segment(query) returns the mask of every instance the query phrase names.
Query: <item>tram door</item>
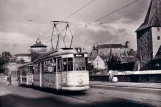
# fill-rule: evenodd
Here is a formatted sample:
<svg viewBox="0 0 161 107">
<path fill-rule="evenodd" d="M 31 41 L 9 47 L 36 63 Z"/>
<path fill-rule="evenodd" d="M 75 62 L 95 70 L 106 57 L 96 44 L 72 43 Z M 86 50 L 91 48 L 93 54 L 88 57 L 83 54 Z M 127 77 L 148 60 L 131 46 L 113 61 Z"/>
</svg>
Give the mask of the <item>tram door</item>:
<svg viewBox="0 0 161 107">
<path fill-rule="evenodd" d="M 57 60 L 57 65 L 56 78 L 56 89 L 61 89 L 62 85 L 61 83 L 62 79 L 62 61 L 61 57 L 58 57 Z"/>
</svg>

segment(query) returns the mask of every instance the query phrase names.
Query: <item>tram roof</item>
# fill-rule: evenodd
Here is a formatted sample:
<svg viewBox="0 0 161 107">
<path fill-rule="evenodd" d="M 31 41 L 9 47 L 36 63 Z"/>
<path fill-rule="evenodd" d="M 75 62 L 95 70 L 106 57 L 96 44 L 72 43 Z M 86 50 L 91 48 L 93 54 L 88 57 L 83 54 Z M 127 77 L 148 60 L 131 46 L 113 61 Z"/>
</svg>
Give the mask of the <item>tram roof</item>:
<svg viewBox="0 0 161 107">
<path fill-rule="evenodd" d="M 87 54 L 87 52 L 83 51 L 84 52 L 79 52 L 75 49 L 71 48 L 66 49 L 68 48 L 63 48 L 61 49 L 52 51 L 44 54 L 37 58 L 34 62 L 35 62 L 42 59 L 50 57 L 62 55 L 69 54 Z"/>
<path fill-rule="evenodd" d="M 24 64 L 18 67 L 19 68 L 21 68 L 25 66 L 33 66 L 33 63 L 31 62 Z"/>
</svg>

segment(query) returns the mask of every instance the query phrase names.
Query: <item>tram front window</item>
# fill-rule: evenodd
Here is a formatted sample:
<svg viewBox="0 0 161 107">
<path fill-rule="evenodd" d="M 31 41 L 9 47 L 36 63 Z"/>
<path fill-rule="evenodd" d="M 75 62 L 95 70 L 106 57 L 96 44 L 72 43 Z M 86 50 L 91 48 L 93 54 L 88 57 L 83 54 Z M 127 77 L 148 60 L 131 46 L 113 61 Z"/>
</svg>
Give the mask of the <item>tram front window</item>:
<svg viewBox="0 0 161 107">
<path fill-rule="evenodd" d="M 86 66 L 84 57 L 76 57 L 75 60 L 74 66 L 74 70 L 78 71 L 85 70 L 85 64 Z"/>
</svg>

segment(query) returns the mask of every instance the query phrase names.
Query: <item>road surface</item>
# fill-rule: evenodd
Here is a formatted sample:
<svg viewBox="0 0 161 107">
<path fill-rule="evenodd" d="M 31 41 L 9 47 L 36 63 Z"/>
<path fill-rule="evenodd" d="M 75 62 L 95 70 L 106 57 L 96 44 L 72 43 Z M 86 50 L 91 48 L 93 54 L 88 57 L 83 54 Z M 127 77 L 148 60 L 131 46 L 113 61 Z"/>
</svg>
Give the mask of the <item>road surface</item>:
<svg viewBox="0 0 161 107">
<path fill-rule="evenodd" d="M 68 107 L 118 107 L 152 107 L 156 106 L 161 107 L 161 89 L 157 89 L 139 88 L 133 87 L 135 88 L 121 87 L 92 85 L 90 90 L 86 94 L 79 92 L 80 93 L 74 92 L 60 92 L 52 90 L 46 89 L 37 89 L 29 87 L 13 85 L 11 86 L 7 86 L 3 83 L 0 82 L 0 107 Z"/>
</svg>

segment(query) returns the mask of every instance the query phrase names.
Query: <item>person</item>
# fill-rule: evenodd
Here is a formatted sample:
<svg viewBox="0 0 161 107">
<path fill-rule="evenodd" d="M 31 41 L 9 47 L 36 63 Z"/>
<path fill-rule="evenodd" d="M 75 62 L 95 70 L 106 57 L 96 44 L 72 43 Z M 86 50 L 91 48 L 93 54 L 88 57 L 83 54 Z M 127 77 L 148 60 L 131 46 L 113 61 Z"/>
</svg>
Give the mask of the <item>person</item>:
<svg viewBox="0 0 161 107">
<path fill-rule="evenodd" d="M 10 84 L 9 83 L 9 76 L 6 76 L 5 80 L 6 78 L 6 85 Z"/>
<path fill-rule="evenodd" d="M 9 76 L 9 85 L 11 85 L 11 80 L 12 82 L 11 77 L 11 76 Z"/>
<path fill-rule="evenodd" d="M 11 76 L 7 76 L 6 79 L 7 77 L 7 81 L 6 85 L 9 85 L 7 86 L 11 85 Z"/>
</svg>

